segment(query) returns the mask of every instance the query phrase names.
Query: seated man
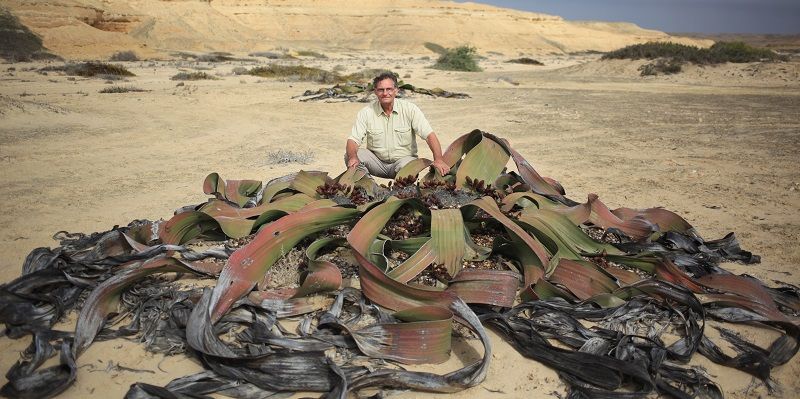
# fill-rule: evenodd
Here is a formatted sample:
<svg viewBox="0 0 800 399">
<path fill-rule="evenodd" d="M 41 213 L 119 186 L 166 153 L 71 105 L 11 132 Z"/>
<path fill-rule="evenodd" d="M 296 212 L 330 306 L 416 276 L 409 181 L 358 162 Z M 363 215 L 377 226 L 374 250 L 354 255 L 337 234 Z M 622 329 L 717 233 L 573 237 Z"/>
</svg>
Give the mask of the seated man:
<svg viewBox="0 0 800 399">
<path fill-rule="evenodd" d="M 346 144 L 346 154 L 345 161 L 348 168 L 363 165 L 371 175 L 386 178 L 393 178 L 402 167 L 417 157 L 417 146 L 414 134 L 418 135 L 426 141 L 433 154 L 433 167 L 442 175 L 449 173 L 449 167 L 443 160 L 440 142 L 420 109 L 413 103 L 395 98 L 398 91 L 396 75 L 386 71 L 373 79 L 374 90 L 378 100 L 362 109 L 357 115 L 356 120 Z M 366 140 L 366 148 L 358 148 Z"/>
</svg>

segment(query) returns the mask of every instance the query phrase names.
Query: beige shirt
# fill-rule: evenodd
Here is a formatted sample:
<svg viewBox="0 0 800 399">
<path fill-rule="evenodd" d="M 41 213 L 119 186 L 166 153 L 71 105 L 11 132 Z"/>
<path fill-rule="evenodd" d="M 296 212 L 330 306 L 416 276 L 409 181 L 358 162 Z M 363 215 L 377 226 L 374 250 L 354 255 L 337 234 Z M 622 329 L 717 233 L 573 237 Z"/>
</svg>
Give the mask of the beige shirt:
<svg viewBox="0 0 800 399">
<path fill-rule="evenodd" d="M 360 145 L 366 140 L 366 148 L 376 154 L 378 158 L 385 162 L 393 162 L 408 156 L 417 156 L 417 146 L 414 134 L 425 140 L 433 130 L 420 109 L 411 102 L 395 98 L 392 114 L 386 116 L 378 100 L 362 109 L 357 115 L 355 123 L 348 139 L 353 141 Z"/>
</svg>

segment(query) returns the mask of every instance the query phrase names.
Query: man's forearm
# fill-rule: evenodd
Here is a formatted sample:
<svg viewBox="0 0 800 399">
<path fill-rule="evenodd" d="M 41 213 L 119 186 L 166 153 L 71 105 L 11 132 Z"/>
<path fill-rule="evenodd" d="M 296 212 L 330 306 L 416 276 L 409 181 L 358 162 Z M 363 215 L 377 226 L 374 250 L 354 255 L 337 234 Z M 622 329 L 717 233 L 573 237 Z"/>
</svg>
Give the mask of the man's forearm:
<svg viewBox="0 0 800 399">
<path fill-rule="evenodd" d="M 450 168 L 448 164 L 444 161 L 440 143 L 435 133 L 430 133 L 426 139 L 426 141 L 433 155 L 433 159 L 432 166 L 443 176 L 450 172 Z"/>
<path fill-rule="evenodd" d="M 358 148 L 359 146 L 355 141 L 348 139 L 346 143 L 346 153 L 348 161 L 353 158 L 357 157 Z"/>
<path fill-rule="evenodd" d="M 426 141 L 432 153 L 434 161 L 438 160 L 442 160 L 442 151 L 440 143 L 435 133 L 431 132 L 426 139 Z"/>
</svg>

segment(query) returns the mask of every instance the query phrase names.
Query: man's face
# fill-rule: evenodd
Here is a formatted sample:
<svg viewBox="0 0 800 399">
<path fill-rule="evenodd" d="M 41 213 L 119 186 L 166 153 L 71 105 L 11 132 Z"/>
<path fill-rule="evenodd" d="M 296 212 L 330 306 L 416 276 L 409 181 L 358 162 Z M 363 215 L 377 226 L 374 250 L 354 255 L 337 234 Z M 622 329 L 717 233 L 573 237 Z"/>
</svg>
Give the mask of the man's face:
<svg viewBox="0 0 800 399">
<path fill-rule="evenodd" d="M 394 84 L 392 80 L 387 78 L 382 80 L 378 83 L 374 89 L 375 93 L 378 98 L 381 105 L 389 105 L 393 104 L 395 98 L 397 93 L 397 89 Z"/>
</svg>

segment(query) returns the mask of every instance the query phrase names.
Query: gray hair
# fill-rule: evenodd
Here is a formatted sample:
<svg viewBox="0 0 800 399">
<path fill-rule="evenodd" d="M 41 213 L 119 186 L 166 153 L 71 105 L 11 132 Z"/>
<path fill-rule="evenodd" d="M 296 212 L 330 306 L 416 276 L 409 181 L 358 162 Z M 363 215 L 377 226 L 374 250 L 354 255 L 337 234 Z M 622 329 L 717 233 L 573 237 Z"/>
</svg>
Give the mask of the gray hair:
<svg viewBox="0 0 800 399">
<path fill-rule="evenodd" d="M 397 77 L 393 72 L 386 71 L 381 73 L 373 79 L 373 87 L 377 87 L 377 84 L 382 81 L 386 79 L 391 79 L 395 88 L 398 86 L 398 82 Z"/>
</svg>

